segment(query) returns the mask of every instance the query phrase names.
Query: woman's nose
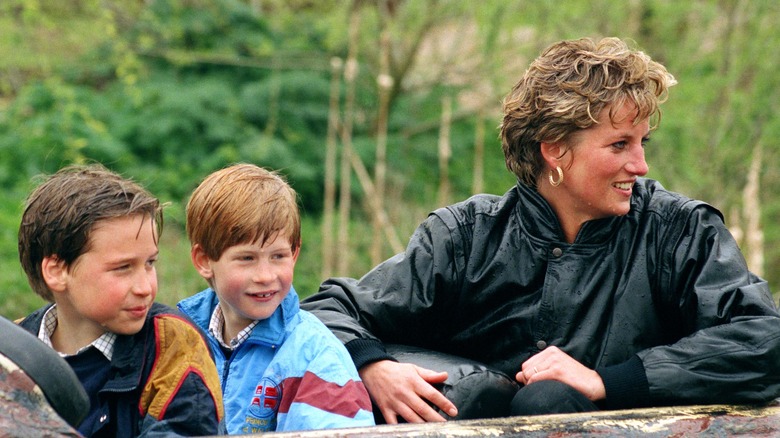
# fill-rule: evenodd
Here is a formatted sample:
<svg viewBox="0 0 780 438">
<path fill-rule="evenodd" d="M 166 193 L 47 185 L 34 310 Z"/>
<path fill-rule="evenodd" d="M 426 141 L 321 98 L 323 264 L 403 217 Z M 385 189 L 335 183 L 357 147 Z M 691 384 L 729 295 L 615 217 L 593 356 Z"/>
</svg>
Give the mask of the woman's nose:
<svg viewBox="0 0 780 438">
<path fill-rule="evenodd" d="M 649 167 L 645 159 L 645 152 L 644 147 L 640 146 L 639 147 L 635 147 L 630 159 L 626 166 L 626 170 L 633 174 L 640 176 L 643 176 L 647 174 L 649 170 Z"/>
</svg>

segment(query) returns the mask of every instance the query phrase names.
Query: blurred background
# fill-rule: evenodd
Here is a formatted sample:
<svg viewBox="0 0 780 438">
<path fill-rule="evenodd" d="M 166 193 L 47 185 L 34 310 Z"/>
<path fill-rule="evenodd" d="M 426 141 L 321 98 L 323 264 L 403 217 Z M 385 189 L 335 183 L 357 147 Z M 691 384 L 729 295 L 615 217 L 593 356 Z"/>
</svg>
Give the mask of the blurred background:
<svg viewBox="0 0 780 438">
<path fill-rule="evenodd" d="M 19 265 L 16 238 L 24 199 L 39 177 L 70 163 L 98 162 L 143 184 L 167 204 L 159 265 L 159 300 L 171 305 L 207 286 L 190 265 L 182 211 L 189 193 L 207 173 L 235 162 L 252 162 L 281 172 L 299 193 L 303 217 L 303 244 L 294 282 L 300 296 L 312 295 L 327 276 L 360 276 L 378 262 L 401 250 L 418 223 L 432 210 L 479 192 L 501 194 L 514 184 L 514 177 L 505 169 L 498 136 L 502 99 L 541 50 L 559 39 L 612 36 L 629 39 L 668 69 L 679 80 L 663 109 L 662 123 L 645 150 L 651 174 L 668 188 L 711 203 L 722 211 L 753 271 L 768 279 L 777 299 L 780 282 L 780 136 L 780 2 L 725 0 L 592 0 L 482 0 L 477 2 L 452 0 L 5 0 L 0 3 L 0 314 L 13 320 L 44 304 L 30 289 Z"/>
</svg>

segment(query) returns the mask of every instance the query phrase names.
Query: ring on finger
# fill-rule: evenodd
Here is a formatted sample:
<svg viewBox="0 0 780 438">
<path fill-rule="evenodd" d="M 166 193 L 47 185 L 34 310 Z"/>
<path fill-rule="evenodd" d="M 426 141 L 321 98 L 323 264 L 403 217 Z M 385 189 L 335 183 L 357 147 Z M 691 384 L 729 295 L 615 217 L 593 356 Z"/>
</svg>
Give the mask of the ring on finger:
<svg viewBox="0 0 780 438">
<path fill-rule="evenodd" d="M 538 367 L 533 367 L 534 374 L 538 373 L 540 371 L 536 368 Z"/>
</svg>

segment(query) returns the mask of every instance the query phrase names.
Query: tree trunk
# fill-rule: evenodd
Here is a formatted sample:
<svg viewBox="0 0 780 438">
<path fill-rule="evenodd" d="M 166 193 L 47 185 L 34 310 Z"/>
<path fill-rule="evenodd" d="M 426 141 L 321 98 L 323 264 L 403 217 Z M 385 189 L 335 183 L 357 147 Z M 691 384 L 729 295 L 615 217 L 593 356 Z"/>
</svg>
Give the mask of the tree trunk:
<svg viewBox="0 0 780 438">
<path fill-rule="evenodd" d="M 379 10 L 383 26 L 380 37 L 380 70 L 377 79 L 379 91 L 379 102 L 377 126 L 377 134 L 376 157 L 374 184 L 376 191 L 375 213 L 372 217 L 373 234 L 370 255 L 372 265 L 378 264 L 382 259 L 383 240 L 381 230 L 382 226 L 378 212 L 384 210 L 386 170 L 386 155 L 389 103 L 389 99 L 393 84 L 393 80 L 389 70 L 390 35 L 387 23 L 389 13 L 387 1 L 382 1 Z"/>
<path fill-rule="evenodd" d="M 450 200 L 449 162 L 451 155 L 450 134 L 452 110 L 452 100 L 450 96 L 445 96 L 442 100 L 442 112 L 440 126 L 438 149 L 439 163 L 439 179 L 438 206 L 445 206 L 449 204 Z"/>
<path fill-rule="evenodd" d="M 448 438 L 483 437 L 487 436 L 535 438 L 593 436 L 625 436 L 662 437 L 696 436 L 761 437 L 780 436 L 780 402 L 776 401 L 765 407 L 758 407 L 731 405 L 700 405 L 551 415 L 523 416 L 487 419 L 449 421 L 444 423 L 411 423 L 322 431 L 283 432 L 274 434 L 275 437 L 315 438 L 336 436 L 344 438 L 385 437 L 409 437 Z"/>
<path fill-rule="evenodd" d="M 475 145 L 473 169 L 472 194 L 483 193 L 484 177 L 484 122 L 483 110 L 480 109 L 476 117 L 475 138 Z"/>
<path fill-rule="evenodd" d="M 345 66 L 346 98 L 344 116 L 344 121 L 342 125 L 341 136 L 343 145 L 340 169 L 340 190 L 339 227 L 337 275 L 347 275 L 350 251 L 347 250 L 349 246 L 349 239 L 348 234 L 351 205 L 351 173 L 350 169 L 352 156 L 352 130 L 355 95 L 355 79 L 357 75 L 358 66 L 357 59 L 358 35 L 360 20 L 360 12 L 358 1 L 354 1 L 350 17 L 348 57 Z"/>
<path fill-rule="evenodd" d="M 324 200 L 322 230 L 322 268 L 321 275 L 323 279 L 331 277 L 333 273 L 336 251 L 333 243 L 334 231 L 333 227 L 335 206 L 337 162 L 337 132 L 339 128 L 339 99 L 340 77 L 343 64 L 341 58 L 335 57 L 331 59 L 331 80 L 327 138 L 326 143 L 326 148 L 324 186 Z"/>
<path fill-rule="evenodd" d="M 377 198 L 375 189 L 372 181 L 365 167 L 360 158 L 357 154 L 352 154 L 350 159 L 352 167 L 361 186 L 364 192 L 367 203 L 372 214 L 378 218 L 386 238 L 390 244 L 392 249 L 395 253 L 402 252 L 404 248 L 387 215 L 384 210 L 377 207 L 376 202 Z"/>
<path fill-rule="evenodd" d="M 760 171 L 762 164 L 762 147 L 760 142 L 754 148 L 753 155 L 748 175 L 747 182 L 743 191 L 743 215 L 745 219 L 745 224 L 746 256 L 748 265 L 752 272 L 763 277 L 764 255 L 763 247 L 764 245 L 764 237 L 760 222 L 761 210 L 761 205 L 759 200 L 760 186 Z"/>
</svg>

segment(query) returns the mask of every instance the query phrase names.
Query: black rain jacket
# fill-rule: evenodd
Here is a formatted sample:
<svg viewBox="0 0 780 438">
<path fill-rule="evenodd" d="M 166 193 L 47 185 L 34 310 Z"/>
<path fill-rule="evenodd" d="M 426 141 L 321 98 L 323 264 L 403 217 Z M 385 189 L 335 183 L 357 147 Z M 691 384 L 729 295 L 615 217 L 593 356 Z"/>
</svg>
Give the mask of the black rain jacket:
<svg viewBox="0 0 780 438">
<path fill-rule="evenodd" d="M 385 351 L 382 343 L 398 343 L 428 348 L 486 363 L 513 377 L 526 359 L 552 344 L 599 373 L 606 387 L 606 409 L 683 404 L 735 403 L 766 403 L 780 396 L 780 318 L 767 283 L 750 271 L 720 212 L 711 206 L 665 190 L 658 182 L 640 177 L 635 185 L 629 214 L 585 222 L 573 244 L 567 243 L 551 206 L 533 189 L 518 183 L 503 196 L 477 195 L 463 202 L 434 211 L 417 229 L 404 252 L 386 260 L 360 279 L 335 278 L 325 281 L 318 292 L 304 301 L 301 307 L 317 315 L 346 345 L 358 367 L 380 359 L 392 359 Z"/>
</svg>

